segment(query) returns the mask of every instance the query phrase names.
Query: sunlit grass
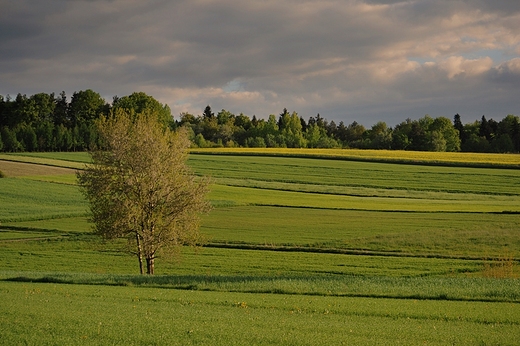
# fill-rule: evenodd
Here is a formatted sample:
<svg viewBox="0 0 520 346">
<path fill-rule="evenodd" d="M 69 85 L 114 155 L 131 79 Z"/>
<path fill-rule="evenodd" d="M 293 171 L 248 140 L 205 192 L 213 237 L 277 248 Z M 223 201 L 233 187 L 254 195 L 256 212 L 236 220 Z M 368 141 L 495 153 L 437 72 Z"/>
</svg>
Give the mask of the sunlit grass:
<svg viewBox="0 0 520 346">
<path fill-rule="evenodd" d="M 483 269 L 483 262 L 458 259 L 417 257 L 381 256 L 347 255 L 342 254 L 296 251 L 273 251 L 269 248 L 250 250 L 205 247 L 195 251 L 187 249 L 182 250 L 180 259 L 162 256 L 158 256 L 157 274 L 197 275 L 282 276 L 298 275 L 312 277 L 321 275 L 404 276 L 442 276 L 460 273 L 474 273 Z M 63 232 L 48 232 L 42 241 L 30 241 L 31 232 L 27 234 L 28 241 L 3 242 L 0 257 L 3 270 L 20 271 L 82 272 L 89 273 L 132 274 L 138 272 L 137 259 L 128 253 L 122 252 L 125 248 L 125 241 L 105 243 L 95 236 L 67 234 Z M 35 229 L 36 234 L 40 237 L 42 232 Z"/>
<path fill-rule="evenodd" d="M 18 177 L 37 176 L 41 176 L 45 175 L 50 176 L 73 175 L 75 174 L 75 170 L 67 168 L 50 166 L 20 162 L 0 160 L 0 168 L 3 172 L 5 177 Z"/>
<path fill-rule="evenodd" d="M 249 179 L 231 178 L 217 178 L 213 177 L 212 182 L 217 185 L 222 185 L 253 188 L 260 189 L 286 191 L 312 193 L 335 195 L 344 195 L 362 197 L 392 197 L 418 199 L 441 200 L 466 201 L 469 200 L 500 200 L 516 204 L 520 201 L 520 196 L 502 195 L 491 195 L 479 193 L 463 193 L 436 191 L 427 191 L 404 189 L 375 188 L 352 186 L 303 183 L 295 183 Z"/>
<path fill-rule="evenodd" d="M 408 300 L 266 294 L 172 290 L 151 288 L 63 285 L 31 283 L 0 282 L 0 291 L 4 299 L 0 307 L 0 333 L 5 344 L 64 344 L 71 345 L 100 344 L 154 344 L 181 345 L 200 344 L 223 345 L 237 344 L 258 345 L 334 345 L 344 343 L 360 345 L 391 344 L 485 344 L 514 345 L 519 331 L 520 309 L 518 304 L 424 300 Z M 29 305 L 31 309 L 19 309 Z"/>
<path fill-rule="evenodd" d="M 70 233 L 84 233 L 92 230 L 92 224 L 88 222 L 88 216 L 74 216 L 72 217 L 68 217 L 44 218 L 36 220 L 21 221 L 7 222 L 3 224 L 5 228 L 9 228 L 9 226 L 17 228 L 26 229 L 31 231 L 40 229 L 54 231 L 58 231 Z"/>
<path fill-rule="evenodd" d="M 44 182 L 18 178 L 4 178 L 0 180 L 0 215 L 0 222 L 7 222 L 29 220 L 35 220 L 86 215 L 88 204 L 82 196 L 77 186 Z"/>
<path fill-rule="evenodd" d="M 398 190 L 408 190 L 428 192 L 474 193 L 492 195 L 520 195 L 520 170 L 458 167 L 407 166 L 398 164 L 344 161 L 302 158 L 232 156 L 225 155 L 191 155 L 189 163 L 197 174 L 206 175 L 219 179 L 231 179 L 249 181 L 260 181 L 299 184 L 322 185 L 328 187 L 341 187 Z"/>
<path fill-rule="evenodd" d="M 88 153 L 19 153 L 14 154 L 6 153 L 0 153 L 0 160 L 29 163 L 75 169 L 80 169 L 84 168 L 86 162 L 89 162 Z M 65 156 L 68 159 L 61 159 Z"/>
<path fill-rule="evenodd" d="M 63 284 L 110 286 L 131 286 L 149 288 L 184 289 L 203 291 L 255 293 L 316 296 L 358 297 L 457 301 L 520 302 L 520 295 L 516 287 L 518 280 L 512 279 L 495 280 L 488 278 L 454 277 L 445 278 L 433 277 L 402 277 L 346 275 L 340 276 L 308 276 L 295 274 L 291 275 L 160 275 L 153 276 L 82 273 L 53 273 L 11 272 L 7 274 L 0 273 L 1 280 L 13 282 L 33 282 Z"/>
<path fill-rule="evenodd" d="M 254 205 L 287 206 L 311 208 L 342 209 L 346 210 L 401 211 L 442 212 L 513 212 L 520 212 L 520 204 L 514 201 L 520 202 L 519 197 L 512 201 L 508 199 L 504 200 L 495 200 L 485 196 L 472 200 L 465 200 L 457 203 L 452 200 L 398 198 L 380 197 L 376 198 L 352 196 L 323 194 L 273 190 L 217 185 L 211 187 L 210 199 L 218 201 L 231 201 L 238 205 Z"/>
<path fill-rule="evenodd" d="M 45 173 L 49 165 L 69 167 L 89 161 L 87 153 L 36 153 L 7 156 L 23 162 L 34 162 L 35 173 L 18 178 L 0 179 L 0 298 L 0 344 L 204 344 L 329 345 L 342 344 L 516 344 L 520 330 L 519 258 L 520 254 L 519 216 L 520 178 L 519 170 L 428 166 L 318 159 L 249 156 L 192 155 L 189 162 L 197 174 L 214 176 L 211 200 L 216 209 L 202 218 L 202 229 L 210 247 L 179 250 L 180 257 L 159 255 L 155 277 L 139 276 L 137 258 L 127 253 L 125 240 L 106 242 L 91 233 L 91 226 L 87 221 L 87 206 L 76 185 L 74 175 Z M 387 159 L 362 157 L 366 161 L 388 161 L 388 153 L 377 151 Z M 484 165 L 495 166 L 498 155 Z M 461 158 L 456 165 L 465 165 Z"/>
<path fill-rule="evenodd" d="M 217 208 L 203 218 L 202 229 L 211 242 L 245 244 L 304 247 L 320 249 L 350 249 L 397 252 L 404 253 L 470 256 L 483 258 L 501 256 L 506 251 L 511 251 L 514 257 L 520 257 L 520 235 L 518 231 L 519 215 L 504 214 L 422 213 L 334 210 L 248 206 L 237 206 L 225 208 Z"/>
</svg>

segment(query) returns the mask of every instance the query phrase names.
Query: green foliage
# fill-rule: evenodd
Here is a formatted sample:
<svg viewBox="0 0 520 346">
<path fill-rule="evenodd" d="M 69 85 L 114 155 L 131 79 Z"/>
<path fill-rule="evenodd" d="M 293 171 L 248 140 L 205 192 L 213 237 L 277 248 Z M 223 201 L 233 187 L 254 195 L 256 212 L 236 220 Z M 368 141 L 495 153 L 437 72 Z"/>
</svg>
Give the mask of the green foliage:
<svg viewBox="0 0 520 346">
<path fill-rule="evenodd" d="M 438 151 L 446 151 L 451 152 L 460 151 L 460 140 L 458 131 L 447 117 L 439 117 L 434 120 L 429 129 L 429 130 L 439 134 L 445 143 L 442 149 L 444 150 L 435 150 Z"/>
<path fill-rule="evenodd" d="M 0 130 L 0 135 L 2 139 L 3 145 L 3 150 L 7 152 L 18 152 L 23 150 L 23 146 L 22 145 L 18 140 L 15 131 L 10 129 L 9 128 L 4 126 Z"/>
<path fill-rule="evenodd" d="M 143 257 L 147 260 L 147 274 L 154 274 L 154 260 L 159 251 L 165 251 L 169 248 L 185 244 L 195 244 L 199 241 L 198 228 L 198 213 L 208 210 L 208 204 L 205 200 L 207 182 L 203 180 L 197 181 L 185 163 L 189 144 L 187 133 L 182 129 L 174 134 L 157 119 L 157 114 L 148 113 L 133 115 L 119 109 L 111 118 L 103 118 L 98 124 L 98 131 L 102 140 L 102 147 L 98 150 L 91 152 L 92 164 L 87 165 L 85 169 L 77 174 L 79 184 L 89 202 L 96 233 L 108 239 L 123 237 L 133 244 L 131 253 L 136 253 L 141 263 Z"/>
<path fill-rule="evenodd" d="M 106 114 L 107 107 L 105 101 L 100 94 L 90 89 L 73 93 L 69 107 L 69 116 L 74 127 L 75 126 L 88 125 L 94 120 L 98 118 L 103 114 Z"/>
<path fill-rule="evenodd" d="M 246 147 L 259 148 L 265 148 L 266 146 L 266 144 L 264 138 L 260 137 L 255 137 L 253 138 L 249 137 L 246 141 L 245 143 Z"/>
<path fill-rule="evenodd" d="M 199 148 L 205 148 L 209 146 L 207 142 L 204 138 L 204 136 L 200 133 L 196 135 L 194 141 L 195 145 Z"/>
<path fill-rule="evenodd" d="M 323 148 L 348 148 L 454 152 L 458 151 L 485 152 L 520 152 L 520 121 L 518 116 L 508 115 L 499 122 L 484 116 L 478 121 L 463 124 L 459 114 L 455 114 L 453 123 L 446 117 L 433 118 L 427 115 L 416 120 L 407 119 L 393 128 L 381 120 L 368 129 L 354 121 L 348 125 L 324 119 L 318 114 L 306 121 L 295 112 L 289 112 L 286 108 L 277 116 L 271 114 L 265 119 L 240 114 L 236 115 L 224 109 L 215 114 L 208 104 L 201 115 L 182 113 L 178 122 L 173 119 L 170 108 L 143 92 L 135 92 L 127 96 L 115 97 L 111 106 L 97 93 L 89 89 L 74 93 L 69 104 L 64 91 L 59 95 L 40 93 L 30 96 L 18 94 L 15 100 L 1 98 L 0 106 L 1 110 L 0 127 L 5 127 L 12 131 L 18 143 L 8 136 L 0 150 L 11 152 L 24 151 L 87 150 L 100 143 L 91 123 L 102 116 L 121 110 L 134 115 L 142 113 L 155 114 L 164 127 L 174 129 L 181 127 L 190 127 L 190 138 L 196 147 Z M 32 132 L 36 133 L 36 143 Z"/>
<path fill-rule="evenodd" d="M 113 110 L 115 113 L 119 109 L 124 110 L 126 113 L 136 115 L 145 113 L 154 114 L 157 118 L 157 119 L 163 126 L 168 127 L 172 124 L 173 120 L 169 106 L 162 104 L 152 97 L 143 92 L 135 92 L 130 95 L 119 98 L 116 98 L 113 104 Z"/>
</svg>

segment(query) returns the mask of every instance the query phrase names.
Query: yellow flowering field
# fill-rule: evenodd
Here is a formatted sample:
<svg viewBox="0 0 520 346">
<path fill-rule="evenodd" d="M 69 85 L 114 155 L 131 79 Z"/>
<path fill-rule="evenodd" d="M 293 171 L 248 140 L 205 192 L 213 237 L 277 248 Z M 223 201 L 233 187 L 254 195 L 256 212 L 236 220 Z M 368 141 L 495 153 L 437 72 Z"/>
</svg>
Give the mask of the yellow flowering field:
<svg viewBox="0 0 520 346">
<path fill-rule="evenodd" d="M 217 154 L 262 155 L 304 157 L 312 157 L 355 160 L 387 162 L 406 163 L 417 163 L 470 166 L 494 166 L 503 167 L 520 168 L 520 154 L 476 153 L 448 152 L 429 152 L 386 150 L 346 149 L 320 149 L 298 148 L 208 148 L 206 149 L 192 149 L 191 153 Z"/>
</svg>

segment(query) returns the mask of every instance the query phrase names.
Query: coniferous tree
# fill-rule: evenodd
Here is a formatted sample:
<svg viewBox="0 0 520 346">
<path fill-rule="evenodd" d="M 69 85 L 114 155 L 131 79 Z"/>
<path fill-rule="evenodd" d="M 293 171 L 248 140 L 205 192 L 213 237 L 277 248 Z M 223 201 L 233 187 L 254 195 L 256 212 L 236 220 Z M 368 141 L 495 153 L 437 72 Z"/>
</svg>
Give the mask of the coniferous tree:
<svg viewBox="0 0 520 346">
<path fill-rule="evenodd" d="M 462 123 L 460 115 L 458 113 L 454 115 L 454 119 L 453 124 L 454 128 L 459 132 L 459 138 L 462 145 L 465 142 L 466 138 L 464 129 L 464 125 Z"/>
<path fill-rule="evenodd" d="M 55 125 L 63 125 L 68 127 L 71 125 L 70 120 L 68 116 L 68 107 L 69 107 L 65 91 L 62 91 L 59 96 L 55 100 L 55 106 L 53 116 L 53 121 Z"/>
<path fill-rule="evenodd" d="M 490 125 L 485 116 L 484 114 L 481 119 L 479 130 L 479 135 L 482 137 L 484 137 L 490 142 L 492 138 L 492 130 Z"/>
<path fill-rule="evenodd" d="M 347 128 L 342 120 L 340 122 L 337 128 L 337 137 L 340 141 L 345 142 L 346 140 L 346 132 Z"/>
<path fill-rule="evenodd" d="M 207 105 L 204 110 L 203 113 L 203 118 L 206 119 L 211 119 L 215 116 L 211 109 L 210 105 Z"/>
<path fill-rule="evenodd" d="M 520 120 L 518 116 L 516 116 L 513 121 L 512 128 L 512 139 L 514 147 L 516 152 L 520 152 Z"/>
<path fill-rule="evenodd" d="M 5 101 L 3 96 L 1 94 L 0 96 L 0 128 L 3 126 L 7 126 L 7 118 L 6 120 L 7 115 L 7 111 L 8 103 Z M 1 147 L 0 149 L 1 151 Z"/>
</svg>

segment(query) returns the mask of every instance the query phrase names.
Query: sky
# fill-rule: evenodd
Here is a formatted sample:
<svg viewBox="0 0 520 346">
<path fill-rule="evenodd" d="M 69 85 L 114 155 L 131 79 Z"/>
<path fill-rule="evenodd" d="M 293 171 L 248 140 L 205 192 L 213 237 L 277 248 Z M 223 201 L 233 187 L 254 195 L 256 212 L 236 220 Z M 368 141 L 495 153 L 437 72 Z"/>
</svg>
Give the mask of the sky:
<svg viewBox="0 0 520 346">
<path fill-rule="evenodd" d="M 433 117 L 460 115 L 464 124 L 485 117 L 499 121 L 508 114 L 520 115 L 520 0 L 416 0 L 404 1 L 382 0 L 247 0 L 0 0 L 0 95 L 47 93 L 65 91 L 69 99 L 74 91 L 93 89 L 110 103 L 115 95 L 122 97 L 141 90 L 170 107 L 175 118 L 185 111 L 199 116 L 209 104 L 215 113 L 222 109 L 260 118 L 279 113 L 285 108 L 307 119 L 318 114 L 329 120 L 342 121 L 347 125 L 355 121 L 368 127 L 382 120 L 392 127 L 408 118 L 417 119 L 427 114 Z"/>
</svg>

